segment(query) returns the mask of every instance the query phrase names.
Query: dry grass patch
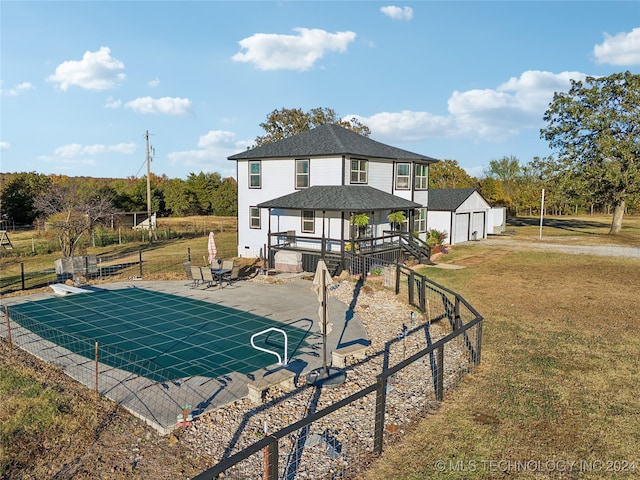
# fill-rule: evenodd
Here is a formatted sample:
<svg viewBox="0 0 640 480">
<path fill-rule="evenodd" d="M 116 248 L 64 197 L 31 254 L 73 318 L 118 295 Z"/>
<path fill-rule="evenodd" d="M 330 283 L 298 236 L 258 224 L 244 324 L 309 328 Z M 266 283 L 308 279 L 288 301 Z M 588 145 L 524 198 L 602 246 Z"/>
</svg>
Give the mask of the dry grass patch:
<svg viewBox="0 0 640 480">
<path fill-rule="evenodd" d="M 482 366 L 465 380 L 458 390 L 448 393 L 439 411 L 425 419 L 403 443 L 389 450 L 365 478 L 405 479 L 418 478 L 501 478 L 517 474 L 519 478 L 557 478 L 557 473 L 534 471 L 514 472 L 492 471 L 487 461 L 563 460 L 588 462 L 614 460 L 636 462 L 636 472 L 640 471 L 640 456 L 636 448 L 640 441 L 640 401 L 637 384 L 640 373 L 640 297 L 636 294 L 640 280 L 640 260 L 527 252 L 506 252 L 488 248 L 480 243 L 465 247 L 458 260 L 466 260 L 469 268 L 458 270 L 425 269 L 426 274 L 440 283 L 461 293 L 484 317 Z M 579 478 L 602 478 L 607 472 L 592 471 Z M 461 465 L 475 465 L 476 472 L 454 470 Z M 482 262 L 472 262 L 474 250 Z M 438 471 L 439 459 L 445 462 L 443 471 Z"/>
</svg>

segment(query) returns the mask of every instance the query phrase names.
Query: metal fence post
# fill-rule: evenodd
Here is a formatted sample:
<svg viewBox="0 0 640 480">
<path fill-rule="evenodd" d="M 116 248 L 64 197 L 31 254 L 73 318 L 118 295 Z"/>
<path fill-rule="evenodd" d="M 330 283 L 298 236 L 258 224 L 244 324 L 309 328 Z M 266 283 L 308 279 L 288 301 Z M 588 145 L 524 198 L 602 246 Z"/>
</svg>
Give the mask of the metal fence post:
<svg viewBox="0 0 640 480">
<path fill-rule="evenodd" d="M 140 249 L 139 252 L 139 272 L 141 278 L 143 276 L 142 259 L 142 249 Z"/>
<path fill-rule="evenodd" d="M 386 398 L 386 390 L 387 378 L 379 375 L 377 379 L 376 398 L 376 406 L 374 424 L 374 446 L 373 453 L 376 455 L 381 455 L 383 448 L 384 422 L 385 418 Z"/>
<path fill-rule="evenodd" d="M 24 290 L 25 290 L 25 279 L 24 266 L 24 262 L 21 262 L 21 289 Z"/>
<path fill-rule="evenodd" d="M 414 298 L 415 296 L 415 275 L 413 271 L 410 271 L 408 279 L 408 301 L 409 305 L 414 306 L 415 306 Z"/>
<path fill-rule="evenodd" d="M 456 330 L 462 327 L 462 322 L 460 314 L 460 302 L 458 297 L 456 294 L 454 305 L 454 330 Z"/>
<path fill-rule="evenodd" d="M 436 400 L 440 402 L 443 400 L 443 383 L 444 361 L 444 345 L 440 345 L 436 350 L 436 366 L 437 370 L 436 375 Z"/>
<path fill-rule="evenodd" d="M 10 320 L 8 308 L 5 304 L 4 308 L 6 321 L 7 327 L 7 337 L 8 343 L 10 348 L 12 348 L 12 341 L 10 324 Z"/>
<path fill-rule="evenodd" d="M 98 382 L 99 368 L 99 354 L 98 343 L 96 340 L 95 345 L 95 353 L 94 351 L 95 357 L 95 391 L 97 395 L 99 392 Z"/>
<path fill-rule="evenodd" d="M 191 262 L 191 251 L 189 246 L 187 249 L 187 253 L 188 261 Z"/>
<path fill-rule="evenodd" d="M 476 366 L 480 365 L 481 359 L 482 334 L 482 330 L 483 320 L 480 320 L 476 327 L 477 328 L 476 343 L 476 350 L 475 348 L 476 354 L 474 360 L 474 365 Z"/>
<path fill-rule="evenodd" d="M 278 439 L 275 437 L 271 437 L 272 439 L 268 446 L 268 465 L 266 469 L 267 477 L 265 480 L 277 480 L 278 476 Z"/>
</svg>

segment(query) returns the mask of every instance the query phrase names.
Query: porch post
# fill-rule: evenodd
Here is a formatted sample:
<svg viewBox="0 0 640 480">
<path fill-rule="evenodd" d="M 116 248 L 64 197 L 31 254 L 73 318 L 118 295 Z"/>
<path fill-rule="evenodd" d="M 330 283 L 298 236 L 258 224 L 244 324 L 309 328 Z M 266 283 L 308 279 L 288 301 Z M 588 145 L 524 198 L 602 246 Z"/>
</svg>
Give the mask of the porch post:
<svg viewBox="0 0 640 480">
<path fill-rule="evenodd" d="M 325 231 L 326 211 L 322 210 L 322 218 L 323 222 L 322 227 L 322 234 L 321 253 L 321 258 L 325 258 L 326 248 L 326 240 Z"/>
<path fill-rule="evenodd" d="M 267 246 L 267 250 L 264 254 L 267 261 L 267 266 L 268 268 L 272 268 L 275 266 L 271 264 L 271 255 L 270 257 L 271 247 L 271 208 L 269 208 L 268 211 L 268 231 Z"/>
<path fill-rule="evenodd" d="M 340 231 L 341 249 L 341 268 L 344 269 L 345 267 L 345 245 L 344 224 L 344 211 L 341 211 L 341 221 L 340 225 L 341 225 Z"/>
</svg>

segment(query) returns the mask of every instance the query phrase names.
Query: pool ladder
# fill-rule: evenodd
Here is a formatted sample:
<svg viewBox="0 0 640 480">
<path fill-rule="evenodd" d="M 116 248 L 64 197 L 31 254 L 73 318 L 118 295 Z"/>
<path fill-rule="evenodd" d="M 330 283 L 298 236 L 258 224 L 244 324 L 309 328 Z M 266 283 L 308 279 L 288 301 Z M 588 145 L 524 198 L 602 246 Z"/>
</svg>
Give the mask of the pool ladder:
<svg viewBox="0 0 640 480">
<path fill-rule="evenodd" d="M 288 359 L 287 355 L 288 351 L 288 340 L 286 332 L 284 330 L 274 327 L 269 328 L 254 334 L 251 337 L 251 345 L 253 348 L 276 356 L 278 360 L 278 365 L 287 365 Z M 284 360 L 279 353 L 274 351 L 255 345 L 254 338 L 260 335 L 267 333 L 273 331 L 278 332 L 283 335 L 284 339 Z"/>
</svg>

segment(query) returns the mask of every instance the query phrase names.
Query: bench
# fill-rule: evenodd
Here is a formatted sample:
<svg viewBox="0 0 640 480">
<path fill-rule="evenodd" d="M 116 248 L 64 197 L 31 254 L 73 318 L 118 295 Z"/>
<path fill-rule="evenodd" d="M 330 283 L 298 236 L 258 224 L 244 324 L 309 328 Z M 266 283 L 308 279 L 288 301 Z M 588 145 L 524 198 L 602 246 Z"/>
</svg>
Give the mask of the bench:
<svg viewBox="0 0 640 480">
<path fill-rule="evenodd" d="M 263 401 L 264 395 L 267 390 L 272 387 L 277 386 L 286 392 L 291 392 L 296 388 L 294 380 L 296 376 L 296 372 L 284 369 L 273 372 L 266 372 L 260 376 L 256 375 L 255 379 L 251 381 L 247 384 L 248 388 L 248 399 L 255 404 L 261 404 Z"/>
<path fill-rule="evenodd" d="M 332 366 L 339 368 L 346 368 L 346 361 L 347 357 L 352 357 L 356 359 L 366 359 L 366 350 L 368 347 L 368 345 L 358 344 L 352 344 L 347 346 L 336 349 L 332 351 Z"/>
</svg>

